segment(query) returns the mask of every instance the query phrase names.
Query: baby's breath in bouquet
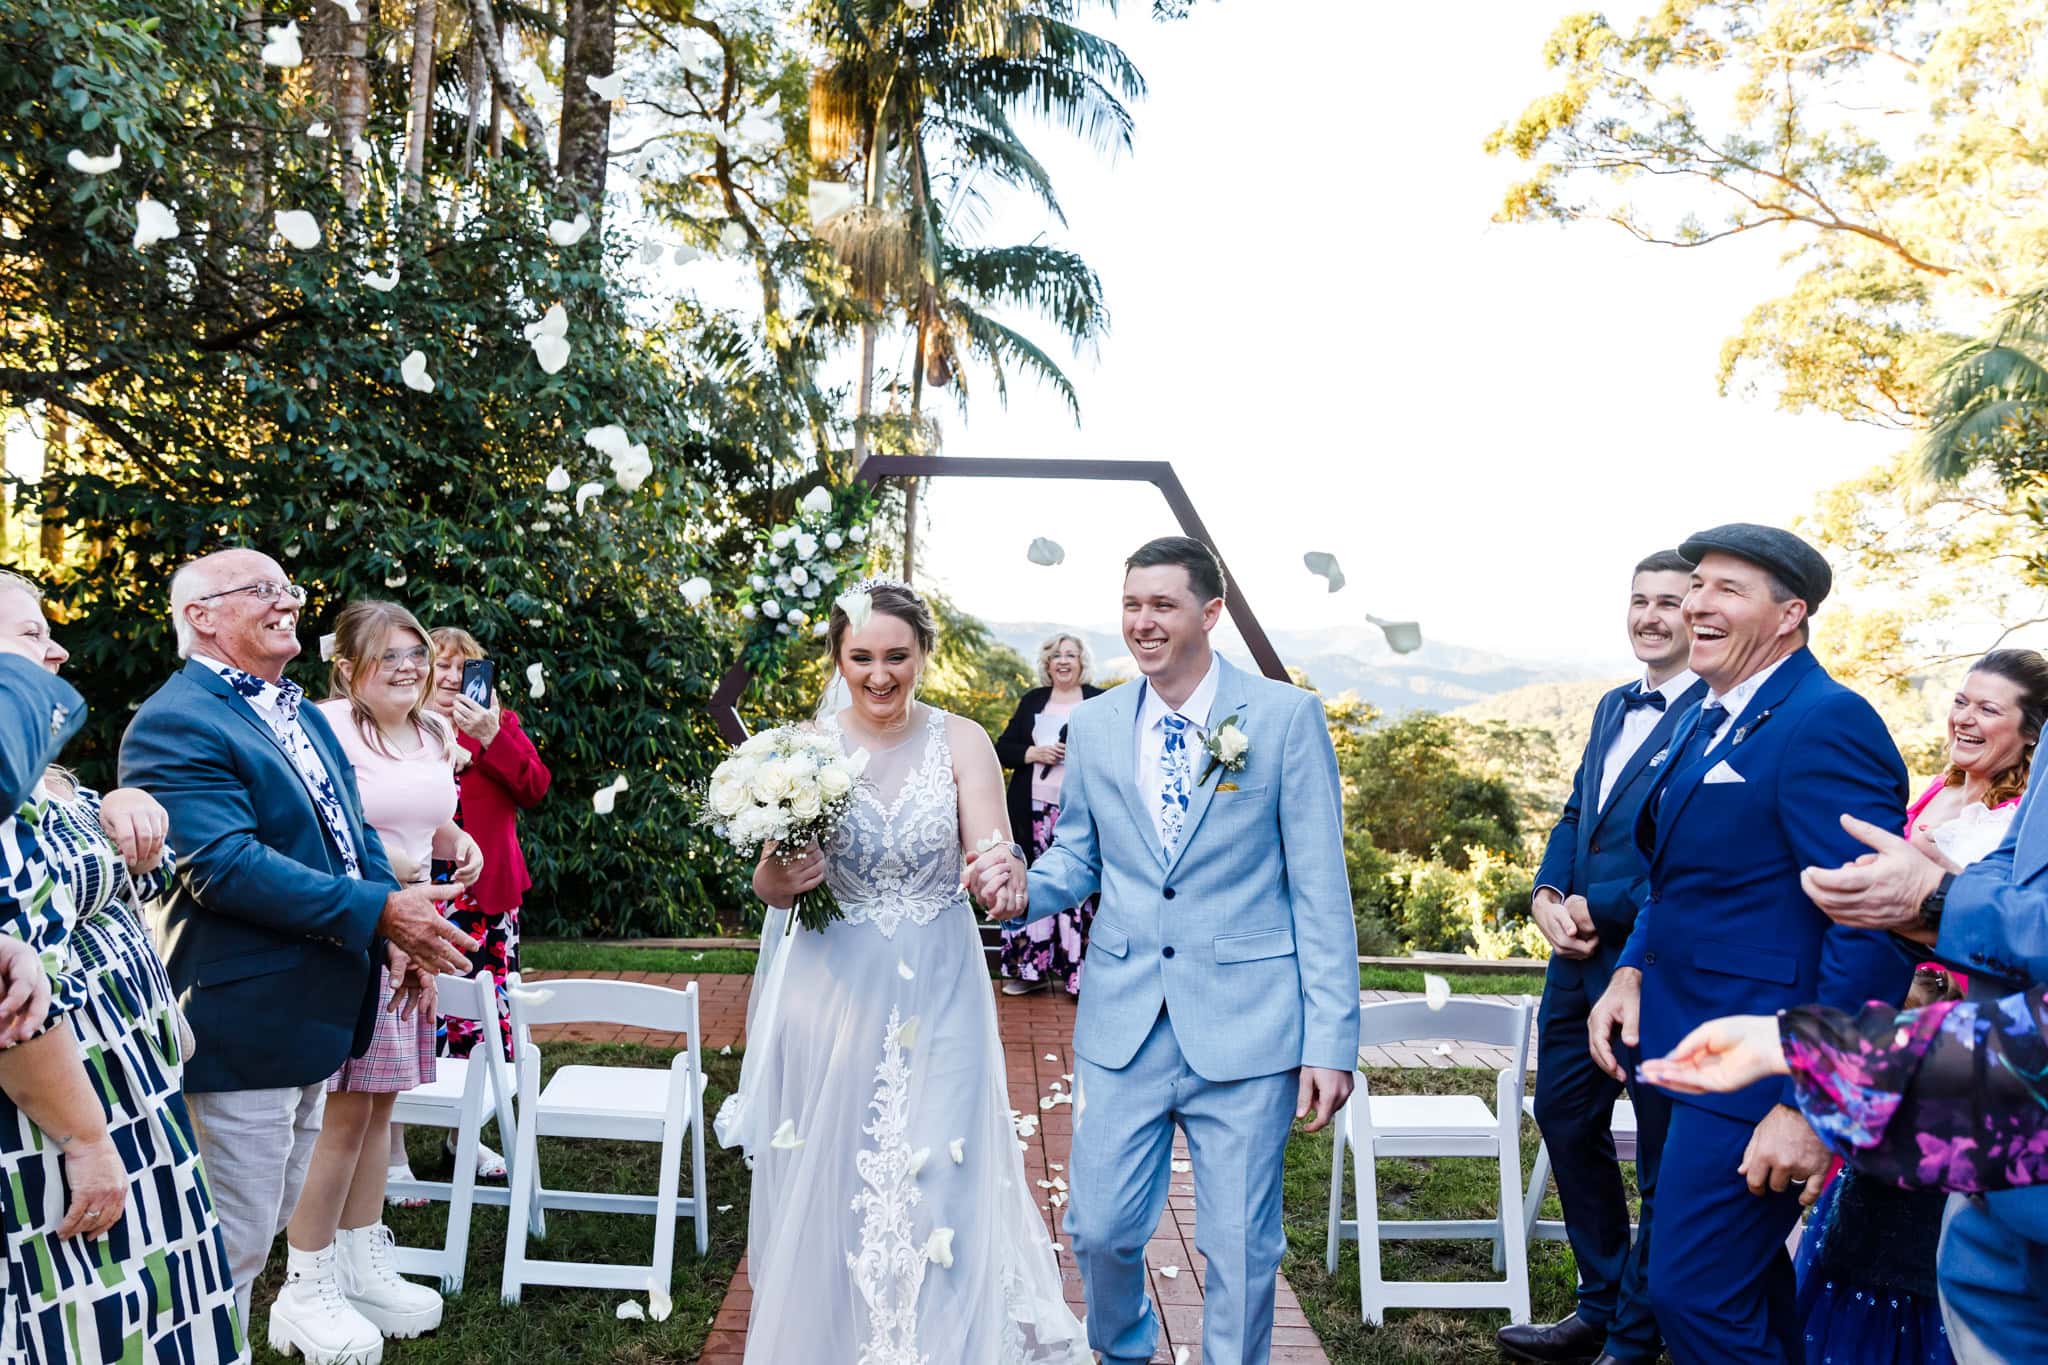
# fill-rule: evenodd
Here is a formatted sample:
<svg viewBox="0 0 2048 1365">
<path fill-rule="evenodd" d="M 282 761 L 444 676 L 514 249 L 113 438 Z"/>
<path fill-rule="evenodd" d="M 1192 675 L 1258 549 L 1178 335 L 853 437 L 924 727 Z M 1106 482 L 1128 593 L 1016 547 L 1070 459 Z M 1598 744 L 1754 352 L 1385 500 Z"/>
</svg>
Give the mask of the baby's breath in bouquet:
<svg viewBox="0 0 2048 1365">
<path fill-rule="evenodd" d="M 796 859 L 813 840 L 822 844 L 846 813 L 867 758 L 864 750 L 847 755 L 836 737 L 814 729 L 791 725 L 763 732 L 748 739 L 713 771 L 697 823 L 709 828 L 742 856 L 753 857 L 769 842 L 776 846 L 775 856 L 785 861 Z M 822 886 L 800 897 L 795 908 L 798 923 L 818 931 L 840 916 L 831 894 Z"/>
</svg>

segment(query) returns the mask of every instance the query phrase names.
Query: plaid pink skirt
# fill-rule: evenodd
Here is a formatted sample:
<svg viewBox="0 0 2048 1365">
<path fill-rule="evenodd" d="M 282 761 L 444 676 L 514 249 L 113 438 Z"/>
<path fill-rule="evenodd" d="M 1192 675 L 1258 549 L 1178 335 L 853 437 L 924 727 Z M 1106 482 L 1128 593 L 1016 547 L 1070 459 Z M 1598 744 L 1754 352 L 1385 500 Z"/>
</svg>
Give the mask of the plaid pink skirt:
<svg viewBox="0 0 2048 1365">
<path fill-rule="evenodd" d="M 401 1019 L 389 1009 L 393 986 L 387 969 L 381 973 L 378 1017 L 370 1046 L 362 1057 L 346 1061 L 338 1072 L 327 1081 L 327 1089 L 363 1093 L 400 1093 L 435 1079 L 435 1016 L 428 1010 L 418 1010 L 411 1019 Z"/>
</svg>

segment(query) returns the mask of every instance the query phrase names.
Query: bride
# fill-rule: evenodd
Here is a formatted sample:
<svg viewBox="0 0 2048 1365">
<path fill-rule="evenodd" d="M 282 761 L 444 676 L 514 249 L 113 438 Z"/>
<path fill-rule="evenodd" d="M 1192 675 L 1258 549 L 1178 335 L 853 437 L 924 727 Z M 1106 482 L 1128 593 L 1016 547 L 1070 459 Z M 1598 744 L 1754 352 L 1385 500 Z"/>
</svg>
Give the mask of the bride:
<svg viewBox="0 0 2048 1365">
<path fill-rule="evenodd" d="M 850 810 L 829 840 L 787 864 L 765 855 L 754 875 L 755 892 L 773 908 L 825 883 L 845 916 L 820 933 L 797 927 L 771 907 L 750 1014 L 741 1085 L 717 1118 L 720 1141 L 745 1149 L 753 1174 L 748 1256 L 753 1298 L 745 1359 L 758 1365 L 1086 1365 L 1084 1331 L 1063 1302 L 1057 1262 L 1021 1159 L 989 981 L 974 915 L 960 887 L 964 850 L 988 831 L 1009 841 L 1002 775 L 988 737 L 975 723 L 914 702 L 915 685 L 937 639 L 931 610 L 909 586 L 873 580 L 842 596 L 830 612 L 829 644 L 851 702 L 820 724 L 869 758 Z"/>
</svg>

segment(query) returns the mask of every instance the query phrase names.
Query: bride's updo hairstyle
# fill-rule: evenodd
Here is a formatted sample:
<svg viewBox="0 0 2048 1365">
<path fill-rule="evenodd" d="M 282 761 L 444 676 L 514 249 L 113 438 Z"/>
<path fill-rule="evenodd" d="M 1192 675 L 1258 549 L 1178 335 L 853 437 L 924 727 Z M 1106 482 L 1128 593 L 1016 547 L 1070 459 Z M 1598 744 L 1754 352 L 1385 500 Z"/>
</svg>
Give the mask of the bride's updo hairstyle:
<svg viewBox="0 0 2048 1365">
<path fill-rule="evenodd" d="M 935 648 L 938 634 L 936 620 L 927 603 L 908 585 L 886 579 L 874 579 L 855 586 L 835 601 L 830 612 L 828 637 L 833 663 L 837 665 L 846 636 L 856 628 L 845 604 L 850 598 L 865 597 L 867 612 L 895 617 L 910 626 L 921 654 L 928 659 Z"/>
</svg>

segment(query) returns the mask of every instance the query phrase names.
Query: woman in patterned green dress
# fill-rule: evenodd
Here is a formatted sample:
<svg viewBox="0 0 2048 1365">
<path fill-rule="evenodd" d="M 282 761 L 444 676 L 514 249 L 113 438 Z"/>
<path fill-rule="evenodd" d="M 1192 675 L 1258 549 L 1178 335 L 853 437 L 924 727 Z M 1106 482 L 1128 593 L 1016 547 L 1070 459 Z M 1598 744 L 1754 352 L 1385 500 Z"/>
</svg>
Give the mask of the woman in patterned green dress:
<svg viewBox="0 0 2048 1365">
<path fill-rule="evenodd" d="M 179 1083 L 189 1037 L 164 968 L 130 904 L 156 894 L 173 867 L 162 840 L 169 821 L 151 797 L 132 789 L 100 795 L 78 787 L 61 769 L 0 775 L 8 797 L 34 786 L 0 827 L 0 930 L 36 948 L 51 982 L 51 1007 L 36 1037 L 0 1053 L 0 1230 L 4 1230 L 7 1284 L 0 1314 L 0 1361 L 5 1364 L 173 1361 L 195 1365 L 248 1359 L 225 1252 Z M 11 574 L 0 577 L 0 663 L 20 669 L 6 654 L 26 656 L 54 674 L 67 655 L 48 635 L 36 588 Z M 51 748 L 83 718 L 75 692 L 51 680 L 72 703 L 45 710 Z"/>
</svg>

